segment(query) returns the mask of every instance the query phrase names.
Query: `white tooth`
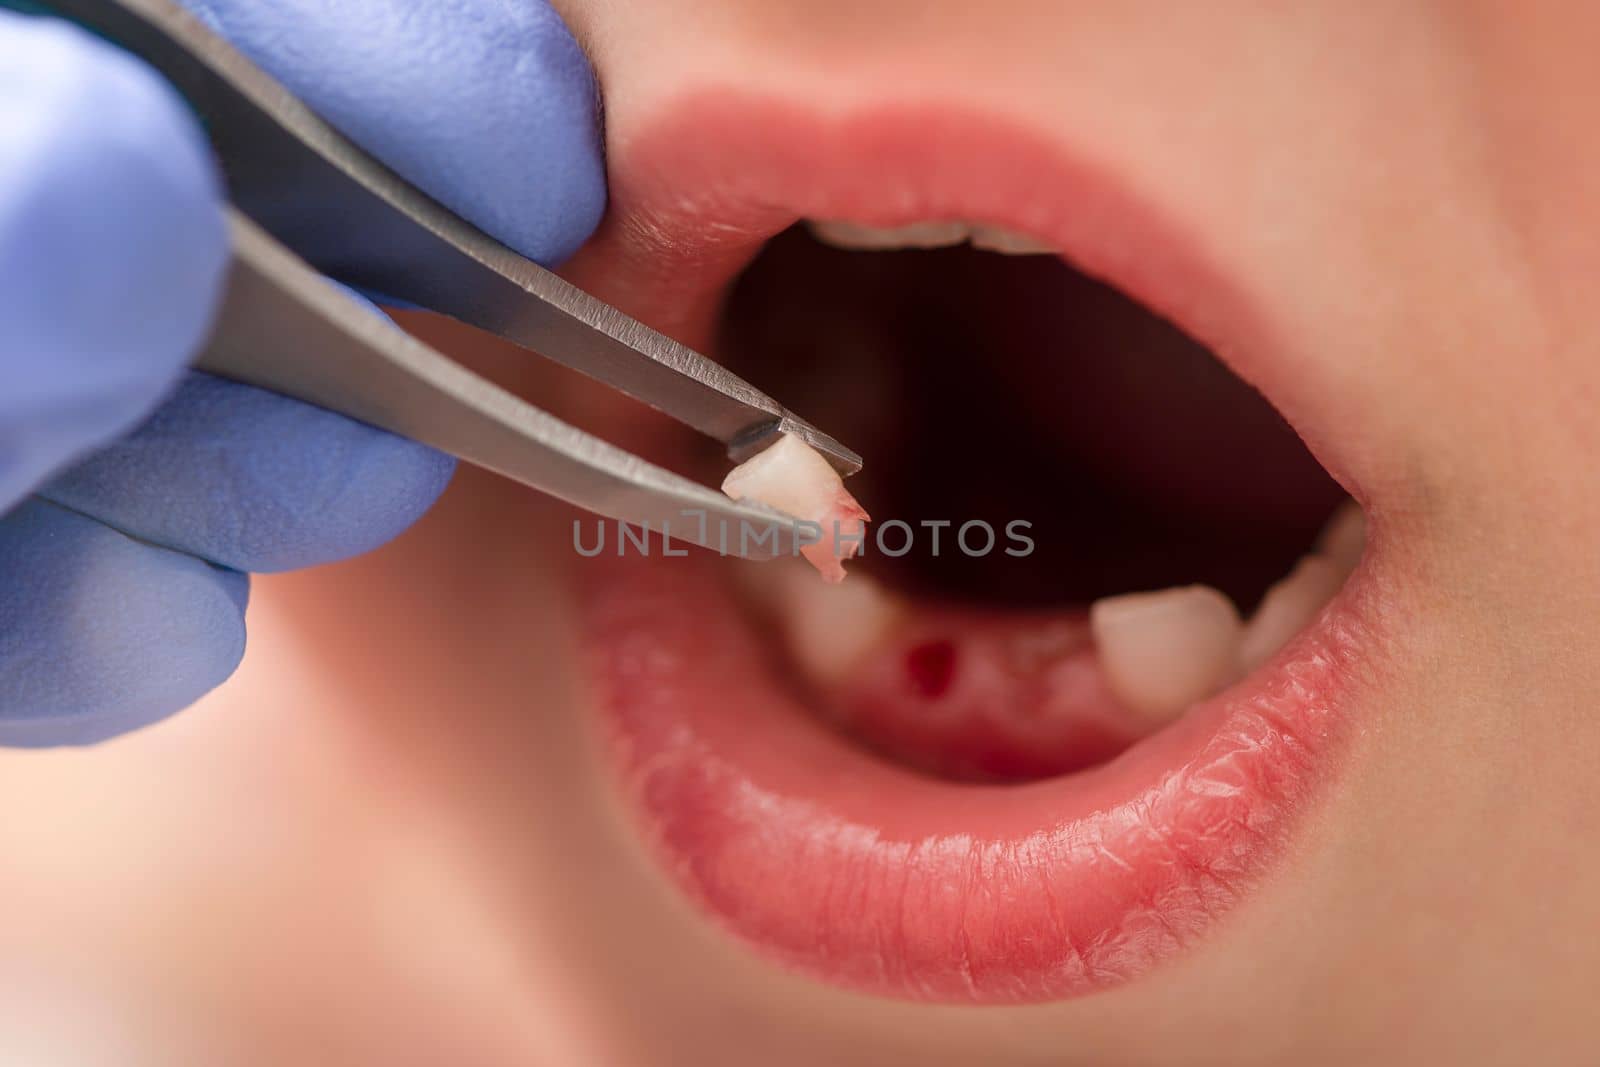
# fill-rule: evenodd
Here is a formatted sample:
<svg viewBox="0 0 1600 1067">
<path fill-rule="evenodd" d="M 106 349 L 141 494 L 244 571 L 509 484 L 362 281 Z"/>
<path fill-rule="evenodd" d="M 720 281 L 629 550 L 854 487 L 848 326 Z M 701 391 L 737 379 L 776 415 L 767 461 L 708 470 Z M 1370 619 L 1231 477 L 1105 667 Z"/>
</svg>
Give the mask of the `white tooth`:
<svg viewBox="0 0 1600 1067">
<path fill-rule="evenodd" d="M 839 248 L 864 250 L 925 249 L 959 245 L 968 239 L 970 231 L 966 223 L 955 221 L 926 221 L 893 228 L 876 228 L 838 220 L 807 220 L 808 228 L 819 241 Z"/>
<path fill-rule="evenodd" d="M 1319 536 L 1316 547 L 1317 552 L 1340 564 L 1346 572 L 1353 570 L 1358 562 L 1364 548 L 1365 536 L 1365 519 L 1360 507 L 1351 499 L 1339 506 L 1325 525 Z"/>
<path fill-rule="evenodd" d="M 799 551 L 828 582 L 838 583 L 845 577 L 843 564 L 861 548 L 867 514 L 843 485 L 841 477 L 823 456 L 798 437 L 785 433 L 773 444 L 729 472 L 722 484 L 723 493 L 736 500 L 755 500 L 814 524 L 821 539 L 805 545 Z"/>
<path fill-rule="evenodd" d="M 978 248 L 1010 255 L 1056 254 L 1057 250 L 1037 238 L 996 227 L 974 225 L 971 230 L 971 243 Z"/>
<path fill-rule="evenodd" d="M 721 487 L 724 493 L 736 500 L 753 499 L 802 519 L 820 521 L 843 488 L 841 477 L 820 454 L 797 436 L 785 433 L 773 444 L 731 470 L 725 477 Z"/>
<path fill-rule="evenodd" d="M 1199 585 L 1099 599 L 1091 606 L 1090 619 L 1100 661 L 1113 693 L 1127 706 L 1161 723 L 1174 718 L 1191 704 L 1215 693 L 1231 679 L 1238 654 L 1241 624 L 1233 602 L 1215 589 Z"/>
<path fill-rule="evenodd" d="M 790 655 L 806 677 L 825 684 L 841 680 L 849 669 L 882 642 L 908 613 L 904 602 L 866 575 L 854 575 L 851 582 L 840 585 L 819 583 L 803 562 L 781 560 L 763 563 L 741 563 L 732 568 L 745 602 L 782 635 Z"/>
<path fill-rule="evenodd" d="M 823 684 L 837 681 L 888 635 L 905 614 L 904 605 L 869 577 L 857 574 L 851 582 L 838 585 L 821 583 L 803 569 L 784 567 L 779 597 L 780 623 L 791 655 L 806 677 Z"/>
<path fill-rule="evenodd" d="M 1246 625 L 1240 644 L 1240 668 L 1248 673 L 1267 661 L 1307 624 L 1310 619 L 1338 592 L 1349 572 L 1340 562 L 1320 555 L 1308 555 L 1300 560 L 1289 574 L 1270 588 Z"/>
</svg>

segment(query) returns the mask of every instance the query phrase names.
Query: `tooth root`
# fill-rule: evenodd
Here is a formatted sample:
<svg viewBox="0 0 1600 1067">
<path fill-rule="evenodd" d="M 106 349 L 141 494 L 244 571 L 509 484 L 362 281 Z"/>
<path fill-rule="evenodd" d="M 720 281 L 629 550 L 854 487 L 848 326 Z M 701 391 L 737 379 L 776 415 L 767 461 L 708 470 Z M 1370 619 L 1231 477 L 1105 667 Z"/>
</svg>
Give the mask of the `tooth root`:
<svg viewBox="0 0 1600 1067">
<path fill-rule="evenodd" d="M 957 221 L 930 221 L 889 228 L 871 227 L 839 220 L 807 220 L 808 228 L 819 241 L 836 247 L 860 250 L 888 250 L 908 248 L 925 249 L 959 245 L 970 237 L 970 229 L 965 223 Z"/>
<path fill-rule="evenodd" d="M 1359 506 L 1352 500 L 1348 500 L 1339 506 L 1324 526 L 1316 544 L 1316 551 L 1342 566 L 1347 572 L 1354 569 L 1364 549 L 1365 537 L 1365 518 Z"/>
<path fill-rule="evenodd" d="M 1009 255 L 1056 254 L 1056 249 L 1034 237 L 996 227 L 984 226 L 973 226 L 971 233 L 971 242 L 974 247 Z"/>
<path fill-rule="evenodd" d="M 1175 718 L 1190 705 L 1218 691 L 1232 677 L 1238 654 L 1241 626 L 1236 608 L 1226 596 L 1209 587 L 1198 585 L 1100 599 L 1091 606 L 1090 618 L 1100 662 L 1113 693 L 1125 705 L 1159 724 Z"/>
<path fill-rule="evenodd" d="M 1246 625 L 1240 644 L 1240 668 L 1246 673 L 1266 662 L 1303 628 L 1338 591 L 1349 571 L 1338 561 L 1319 555 L 1309 555 L 1302 558 L 1288 575 L 1270 588 Z"/>
</svg>

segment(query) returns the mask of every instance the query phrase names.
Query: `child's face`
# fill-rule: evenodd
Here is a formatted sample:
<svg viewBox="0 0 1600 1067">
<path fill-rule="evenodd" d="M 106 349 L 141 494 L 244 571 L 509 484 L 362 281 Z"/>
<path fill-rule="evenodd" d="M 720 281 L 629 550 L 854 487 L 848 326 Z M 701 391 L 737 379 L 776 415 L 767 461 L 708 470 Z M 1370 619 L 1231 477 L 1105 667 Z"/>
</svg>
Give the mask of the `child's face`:
<svg viewBox="0 0 1600 1067">
<path fill-rule="evenodd" d="M 438 948 L 437 974 L 467 974 L 494 1010 L 461 1024 L 568 1062 L 665 1063 L 1460 1063 L 1573 1061 L 1598 1051 L 1586 1020 L 1600 968 L 1600 350 L 1600 66 L 1600 10 L 1574 4 L 1078 4 L 1057 0 L 565 0 L 557 5 L 589 49 L 604 87 L 613 215 L 569 271 L 586 286 L 661 329 L 713 350 L 726 287 L 770 235 L 803 215 L 887 225 L 962 217 L 1029 231 L 1196 335 L 1269 399 L 1367 515 L 1367 555 L 1334 605 L 1276 658 L 1168 726 L 1108 726 L 1119 760 L 1010 785 L 915 772 L 821 727 L 771 662 L 770 626 L 744 618 L 695 564 L 659 558 L 618 582 L 573 554 L 570 511 L 470 472 L 415 534 L 365 561 L 260 585 L 252 638 L 287 664 L 269 677 L 258 653 L 225 703 L 280 703 L 256 728 L 335 738 L 327 774 L 254 767 L 246 806 L 275 772 L 304 803 L 295 834 L 335 810 L 363 812 L 342 826 L 365 842 L 428 841 L 427 868 L 451 873 L 401 901 L 421 959 Z M 1279 552 L 1289 530 L 1305 549 L 1339 492 L 1232 385 L 1110 327 L 1070 350 L 1025 325 L 1065 308 L 1022 267 L 962 257 L 936 308 L 899 280 L 878 290 L 872 254 L 810 251 L 826 271 L 774 272 L 760 339 L 739 370 L 864 452 L 868 470 L 917 471 L 903 456 L 939 458 L 931 500 L 978 502 L 972 483 L 1006 485 L 990 516 L 1064 515 L 1073 527 L 1040 525 L 1033 571 L 992 571 L 1000 629 L 1020 616 L 1007 574 L 1086 587 L 1085 567 L 1136 584 L 1197 544 Z M 387 937 L 355 904 L 406 880 L 343 839 L 286 853 L 283 865 L 320 862 L 285 898 L 350 915 L 331 938 Z M 1095 537 L 1090 477 L 1134 489 L 1150 520 L 1132 533 Z M 950 343 L 947 306 L 993 301 L 997 275 L 1032 301 Z M 880 381 L 890 343 L 898 372 L 936 350 L 938 373 L 972 385 L 927 396 Z M 595 400 L 589 424 L 640 448 L 677 439 Z M 892 748 L 916 749 L 947 708 L 928 692 L 924 720 L 896 719 Z M 837 327 L 807 332 L 857 291 L 889 294 Z M 1200 442 L 1183 457 L 1148 443 L 1193 418 Z M 963 519 L 965 514 L 897 513 L 900 486 L 882 483 L 874 517 Z M 1115 555 L 1154 526 L 1177 549 Z M 971 620 L 949 621 L 957 651 L 987 647 Z M 583 399 L 553 381 L 538 387 L 557 411 Z M 1026 453 L 993 425 L 1033 425 Z M 236 955 L 301 952 L 264 938 Z M 901 433 L 919 404 L 938 429 Z"/>
<path fill-rule="evenodd" d="M 1115 783 L 1082 775 L 996 797 L 971 787 L 883 781 L 834 753 L 814 756 L 784 731 L 761 733 L 764 696 L 738 694 L 741 737 L 760 735 L 783 756 L 727 752 L 700 690 L 693 758 L 646 736 L 664 714 L 619 680 L 600 685 L 631 745 L 649 747 L 646 818 L 690 892 L 745 939 L 811 973 L 878 991 L 957 1000 L 1058 999 L 1015 1016 L 1042 1048 L 1173 1050 L 1223 1040 L 1233 1061 L 1313 1048 L 1393 1048 L 1396 1041 L 1511 1040 L 1577 1010 L 1562 976 L 1599 965 L 1586 908 L 1598 872 L 1581 829 L 1595 812 L 1600 619 L 1600 316 L 1589 288 L 1600 270 L 1600 146 L 1587 48 L 1600 14 L 1481 5 L 1096 5 L 1061 3 L 568 3 L 567 14 L 592 49 L 606 93 L 614 216 L 572 273 L 693 344 L 712 344 L 722 286 L 771 231 L 803 215 L 888 225 L 956 217 L 1020 227 L 1179 322 L 1267 395 L 1368 515 L 1370 552 L 1344 600 L 1287 666 L 1241 685 L 1233 714 L 1270 707 L 1260 763 L 1208 735 L 1201 758 L 1233 761 L 1216 788 L 1238 790 L 1237 806 L 1195 815 L 1213 797 L 1171 783 L 1197 771 L 1172 753 L 1132 760 Z M 819 346 L 759 351 L 740 365 L 758 380 L 805 381 L 792 365 L 813 359 L 836 396 L 871 389 L 867 367 Z M 989 479 L 996 465 L 1035 463 L 1035 497 L 1077 493 L 1073 469 L 1040 456 L 986 456 L 981 435 L 945 482 Z M 1084 388 L 1055 409 L 1058 439 L 1095 420 L 1100 374 L 1048 351 Z M 1206 876 L 1162 878 L 1143 847 L 1090 811 L 1128 818 Z M 1459 1011 L 1491 986 L 1512 997 L 1533 984 L 1542 1004 L 1516 1025 Z M 839 292 L 795 270 L 777 282 L 798 319 L 826 317 Z M 980 366 L 1018 358 L 979 317 L 966 360 Z M 1138 452 L 1133 421 L 1095 440 L 1104 451 Z M 1086 1001 L 1059 999 L 1148 969 L 1145 980 Z M 649 674 L 650 685 L 696 691 L 693 668 Z M 1077 854 L 1095 847 L 1137 867 L 1126 879 Z M 966 410 L 947 402 L 937 433 L 964 435 Z M 1143 788 L 1141 803 L 1173 805 L 1148 818 L 1116 805 Z M 985 1023 L 928 1013 L 974 1042 Z M 1182 904 L 1123 900 L 1142 891 L 1194 895 Z M 848 403 L 812 389 L 821 422 Z M 881 316 L 932 319 L 937 310 L 906 303 Z M 1256 514 L 1225 499 L 1244 540 Z M 835 413 L 846 442 L 867 424 Z M 740 806 L 740 789 L 760 794 L 762 815 Z M 1260 477 L 1244 465 L 1219 479 L 1226 484 Z M 881 467 L 891 449 L 857 441 Z M 1112 340 L 1098 358 L 1131 362 Z"/>
<path fill-rule="evenodd" d="M 1113 5 L 660 0 L 634 4 L 569 1 L 563 10 L 592 52 L 605 92 L 614 214 L 571 274 L 661 328 L 713 349 L 724 287 L 770 234 L 802 215 L 887 225 L 955 217 L 1021 228 L 1178 321 L 1266 394 L 1369 515 L 1367 562 L 1307 640 L 1212 707 L 1144 740 L 1113 768 L 1007 787 L 920 778 L 819 733 L 743 646 L 745 627 L 671 560 L 655 561 L 618 596 L 580 594 L 591 651 L 578 681 L 601 721 L 619 730 L 631 810 L 672 886 L 638 890 L 697 902 L 652 919 L 693 943 L 638 973 L 607 973 L 598 997 L 698 1006 L 673 1039 L 711 1049 L 732 1040 L 697 1013 L 727 1000 L 824 1050 L 873 1048 L 873 1059 L 1286 1062 L 1496 1058 L 1559 1037 L 1585 1009 L 1582 977 L 1600 974 L 1594 915 L 1600 727 L 1592 721 L 1600 672 L 1600 313 L 1588 287 L 1600 268 L 1600 152 L 1590 51 L 1600 15 L 1484 5 Z M 1032 491 L 1004 499 L 1019 512 L 1080 490 L 1078 469 L 1043 452 L 1002 456 L 957 403 L 871 387 L 876 351 L 940 312 L 916 301 L 864 313 L 869 333 L 805 332 L 847 296 L 801 266 L 774 283 L 801 343 L 749 353 L 740 368 L 865 450 L 870 469 L 939 454 L 947 496 L 1007 465 L 1032 465 Z M 1167 393 L 1154 421 L 1096 422 L 1096 404 L 1140 406 L 1138 388 L 1106 397 L 1097 364 L 1134 361 L 1114 334 L 1093 353 L 1017 353 L 1013 325 L 980 317 L 953 366 L 1010 383 L 1004 399 L 1026 418 L 1031 399 L 992 365 L 1031 357 L 1069 381 L 1044 437 L 1077 440 L 1076 422 L 1102 431 L 1076 453 L 1139 454 L 1139 436 L 1209 402 L 1202 389 Z M 1172 541 L 1225 512 L 1239 541 L 1300 513 L 1236 489 L 1261 475 L 1246 462 L 1212 479 L 1218 507 L 1173 504 Z M 1041 1002 L 988 1015 L 866 998 L 837 986 L 945 1002 Z M 939 429 L 881 442 L 876 426 L 925 401 Z M 816 979 L 781 978 L 712 926 Z M 1281 495 L 1327 511 L 1330 501 L 1286 474 Z M 972 433 L 963 467 L 937 440 Z M 1082 559 L 1055 556 L 1063 587 Z M 871 415 L 852 412 L 850 394 L 871 396 Z M 900 365 L 927 354 L 901 342 Z"/>
</svg>

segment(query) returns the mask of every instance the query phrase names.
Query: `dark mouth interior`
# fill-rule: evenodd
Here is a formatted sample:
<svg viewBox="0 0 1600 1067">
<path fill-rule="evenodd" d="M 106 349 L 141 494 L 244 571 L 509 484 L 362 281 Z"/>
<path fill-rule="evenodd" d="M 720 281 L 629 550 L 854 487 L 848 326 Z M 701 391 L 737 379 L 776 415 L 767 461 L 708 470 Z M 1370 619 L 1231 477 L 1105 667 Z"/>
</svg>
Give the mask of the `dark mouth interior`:
<svg viewBox="0 0 1600 1067">
<path fill-rule="evenodd" d="M 1244 612 L 1308 549 L 1342 492 L 1268 402 L 1186 334 L 1121 293 L 1048 256 L 1008 257 L 967 247 L 866 253 L 830 248 L 796 226 L 770 242 L 737 282 L 729 298 L 717 350 L 720 359 L 865 456 L 865 467 L 848 485 L 879 523 L 900 518 L 917 533 L 914 549 L 898 559 L 871 552 L 859 566 L 910 592 L 989 606 L 1063 606 L 1130 591 L 1204 582 L 1229 593 Z M 969 556 L 954 548 L 947 529 L 935 556 L 924 520 L 986 521 L 999 532 L 1015 519 L 1030 522 L 1033 554 Z"/>
</svg>

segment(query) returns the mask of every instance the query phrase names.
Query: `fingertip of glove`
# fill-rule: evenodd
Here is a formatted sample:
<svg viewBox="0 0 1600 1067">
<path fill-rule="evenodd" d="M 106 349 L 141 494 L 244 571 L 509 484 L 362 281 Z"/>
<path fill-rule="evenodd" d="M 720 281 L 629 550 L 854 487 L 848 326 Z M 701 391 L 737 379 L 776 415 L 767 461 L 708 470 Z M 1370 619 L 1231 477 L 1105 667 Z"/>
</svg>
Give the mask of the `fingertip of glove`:
<svg viewBox="0 0 1600 1067">
<path fill-rule="evenodd" d="M 291 519 L 277 528 L 273 543 L 259 545 L 255 564 L 247 569 L 263 572 L 290 570 L 354 557 L 381 547 L 411 527 L 435 504 L 454 474 L 456 459 L 428 446 L 326 412 L 315 412 L 321 420 L 338 420 L 349 425 L 324 431 L 325 437 L 338 437 L 340 457 L 328 470 L 340 476 L 337 483 L 307 494 L 285 513 Z"/>
<path fill-rule="evenodd" d="M 522 254 L 548 266 L 566 259 L 590 236 L 605 210 L 606 194 L 599 87 L 586 54 L 557 12 L 544 0 L 439 0 L 422 6 L 395 0 L 358 4 L 331 4 L 321 0 L 187 0 L 188 6 L 340 130 L 446 206 Z"/>
<path fill-rule="evenodd" d="M 324 564 L 360 555 L 386 544 L 418 521 L 434 505 L 454 474 L 455 458 L 415 442 L 318 409 L 308 409 L 308 418 L 316 423 L 309 437 L 319 445 L 316 452 L 302 451 L 303 463 L 292 458 L 284 465 L 302 467 L 309 475 L 289 482 L 266 466 L 249 480 L 263 483 L 269 479 L 279 487 L 270 497 L 260 493 L 238 493 L 237 505 L 255 517 L 248 534 L 229 544 L 213 543 L 206 555 L 246 570 L 271 573 Z"/>
<path fill-rule="evenodd" d="M 542 201 L 537 211 L 511 200 L 514 211 L 493 222 L 493 232 L 506 234 L 507 244 L 550 266 L 568 259 L 591 236 L 604 214 L 607 201 L 601 101 L 598 82 L 587 54 L 560 16 L 546 5 L 529 7 L 530 37 L 538 44 L 517 63 L 515 84 L 523 86 L 527 110 L 547 116 L 544 142 L 528 144 L 526 195 Z"/>
<path fill-rule="evenodd" d="M 392 539 L 422 516 L 441 494 L 454 471 L 454 460 L 441 452 L 339 415 L 279 395 L 195 372 L 139 431 L 94 454 L 42 489 L 41 495 L 144 539 L 244 571 L 281 571 L 330 562 L 366 552 Z"/>
<path fill-rule="evenodd" d="M 244 651 L 248 576 L 210 565 L 198 559 L 136 541 L 89 518 L 40 500 L 30 500 L 0 520 L 0 572 L 8 576 L 0 592 L 0 746 L 44 747 L 92 744 L 155 723 L 195 702 L 234 673 Z"/>
<path fill-rule="evenodd" d="M 206 334 L 228 257 L 218 182 L 203 137 L 179 96 L 145 64 L 86 33 L 56 20 L 0 16 L 0 194 L 0 351 L 7 353 L 0 396 L 0 419 L 23 448 L 11 452 L 0 482 L 32 474 L 131 427 L 169 389 Z"/>
</svg>

